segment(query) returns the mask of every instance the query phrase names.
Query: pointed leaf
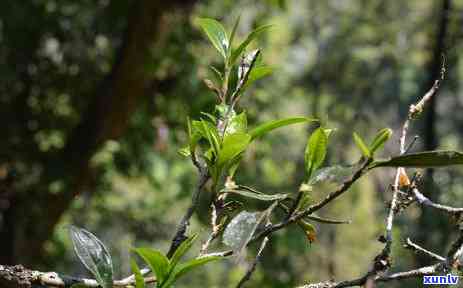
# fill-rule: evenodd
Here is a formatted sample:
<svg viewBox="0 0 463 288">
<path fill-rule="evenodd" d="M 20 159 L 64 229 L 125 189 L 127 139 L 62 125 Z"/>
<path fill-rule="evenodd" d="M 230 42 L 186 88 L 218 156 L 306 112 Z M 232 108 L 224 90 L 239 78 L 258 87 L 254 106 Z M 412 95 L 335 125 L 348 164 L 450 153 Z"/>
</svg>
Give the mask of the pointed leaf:
<svg viewBox="0 0 463 288">
<path fill-rule="evenodd" d="M 145 288 L 145 283 L 144 278 L 137 264 L 134 259 L 131 259 L 130 263 L 131 265 L 131 269 L 134 275 L 136 288 Z"/>
<path fill-rule="evenodd" d="M 94 276 L 98 283 L 103 287 L 112 287 L 113 278 L 113 269 L 111 257 L 105 245 L 95 236 L 87 230 L 74 226 L 70 226 L 70 234 L 73 244 L 75 252 L 82 263 Z"/>
<path fill-rule="evenodd" d="M 310 179 L 314 171 L 318 169 L 322 165 L 326 155 L 327 149 L 328 138 L 325 132 L 325 128 L 319 127 L 310 135 L 306 148 L 305 153 L 305 162 L 307 174 L 309 179 Z"/>
<path fill-rule="evenodd" d="M 263 201 L 276 201 L 286 199 L 290 197 L 289 194 L 282 194 L 284 193 L 276 194 L 265 194 L 261 192 L 256 191 L 252 189 L 247 189 L 241 186 L 236 189 L 227 189 L 223 191 L 226 193 L 230 193 L 240 195 L 246 197 Z"/>
<path fill-rule="evenodd" d="M 253 140 L 262 136 L 275 129 L 286 126 L 299 123 L 309 122 L 313 122 L 318 121 L 317 119 L 305 117 L 290 117 L 292 118 L 288 118 L 270 121 L 262 124 L 258 126 L 249 132 L 251 136 L 251 140 Z"/>
<path fill-rule="evenodd" d="M 212 255 L 205 255 L 188 261 L 184 263 L 179 264 L 173 271 L 169 277 L 169 279 L 162 286 L 162 288 L 164 288 L 171 287 L 174 282 L 179 278 L 195 268 L 206 264 L 210 262 L 219 260 L 224 259 L 224 257 L 211 254 Z"/>
<path fill-rule="evenodd" d="M 160 251 L 149 248 L 137 248 L 133 250 L 149 265 L 151 269 L 155 274 L 159 283 L 162 283 L 167 275 L 168 275 L 170 263 L 169 259 L 163 254 Z"/>
<path fill-rule="evenodd" d="M 171 269 L 173 269 L 177 264 L 180 260 L 181 258 L 192 246 L 197 237 L 196 233 L 195 235 L 192 236 L 188 238 L 184 241 L 181 244 L 175 251 L 171 259 Z"/>
<path fill-rule="evenodd" d="M 354 132 L 353 135 L 354 141 L 357 146 L 361 151 L 364 157 L 369 158 L 371 157 L 371 152 L 362 139 L 358 134 Z"/>
<path fill-rule="evenodd" d="M 451 151 L 437 150 L 435 151 L 428 151 L 408 154 L 400 156 L 394 157 L 384 160 L 380 160 L 376 161 L 371 164 L 370 168 L 383 167 L 415 167 L 419 168 L 432 167 L 438 167 L 456 165 L 463 165 L 463 152 Z"/>
<path fill-rule="evenodd" d="M 260 35 L 259 34 L 270 28 L 273 25 L 265 25 L 257 28 L 250 33 L 245 40 L 241 43 L 237 49 L 232 51 L 231 56 L 229 61 L 229 65 L 232 66 L 237 60 L 240 56 L 245 50 L 248 45 L 256 38 Z"/>
<path fill-rule="evenodd" d="M 227 34 L 223 26 L 217 21 L 213 19 L 207 18 L 198 18 L 197 21 L 200 26 L 207 36 L 213 45 L 226 60 L 227 56 L 229 47 L 229 42 Z"/>
<path fill-rule="evenodd" d="M 385 142 L 392 136 L 393 132 L 392 130 L 388 128 L 384 128 L 378 132 L 374 139 L 370 145 L 369 150 L 370 150 L 372 154 L 383 146 L 384 146 Z"/>
</svg>

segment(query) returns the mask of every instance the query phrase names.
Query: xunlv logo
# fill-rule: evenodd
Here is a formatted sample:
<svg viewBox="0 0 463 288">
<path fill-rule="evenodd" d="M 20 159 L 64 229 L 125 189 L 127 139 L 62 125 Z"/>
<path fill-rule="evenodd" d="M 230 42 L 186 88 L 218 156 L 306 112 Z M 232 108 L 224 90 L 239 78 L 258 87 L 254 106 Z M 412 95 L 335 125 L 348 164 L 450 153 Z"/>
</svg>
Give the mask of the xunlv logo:
<svg viewBox="0 0 463 288">
<path fill-rule="evenodd" d="M 459 279 L 459 277 L 458 276 L 454 276 L 450 274 L 445 275 L 447 276 L 424 276 L 423 279 L 423 284 L 426 285 L 436 284 L 451 285 L 455 285 L 458 283 Z"/>
</svg>

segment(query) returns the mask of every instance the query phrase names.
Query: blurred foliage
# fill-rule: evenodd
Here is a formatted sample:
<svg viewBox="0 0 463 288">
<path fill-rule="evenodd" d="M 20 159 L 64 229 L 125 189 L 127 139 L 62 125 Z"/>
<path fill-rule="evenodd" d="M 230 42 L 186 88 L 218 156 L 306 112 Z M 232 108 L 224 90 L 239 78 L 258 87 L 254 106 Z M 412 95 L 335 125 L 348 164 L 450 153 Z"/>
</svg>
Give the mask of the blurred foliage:
<svg viewBox="0 0 463 288">
<path fill-rule="evenodd" d="M 65 226 L 75 224 L 93 232 L 109 246 L 113 258 L 115 278 L 131 273 L 129 247 L 149 246 L 166 251 L 179 219 L 189 204 L 198 174 L 191 164 L 176 152 L 187 143 L 186 120 L 188 115 L 197 119 L 200 111 L 211 111 L 215 104 L 215 96 L 202 84 L 202 79 L 214 77 L 208 66 L 220 63 L 220 56 L 209 47 L 194 19 L 199 16 L 219 19 L 230 28 L 240 14 L 241 20 L 236 36 L 240 41 L 252 29 L 264 24 L 274 24 L 269 33 L 264 33 L 252 47 L 263 47 L 263 60 L 276 69 L 271 76 L 257 82 L 243 98 L 241 105 L 246 107 L 250 125 L 293 115 L 318 116 L 337 130 L 331 134 L 326 166 L 352 164 L 361 156 L 352 139 L 352 131 L 360 131 L 363 139 L 373 139 L 380 127 L 393 127 L 396 132 L 407 112 L 408 104 L 420 95 L 429 73 L 427 66 L 432 55 L 431 46 L 436 24 L 437 1 L 367 1 L 363 0 L 295 1 L 284 0 L 228 1 L 204 1 L 195 5 L 189 18 L 172 15 L 172 29 L 164 41 L 161 54 L 157 50 L 145 68 L 157 81 L 131 118 L 130 127 L 121 139 L 110 141 L 92 158 L 92 165 L 97 170 L 95 192 L 91 199 L 85 192 L 76 198 L 45 247 L 48 254 L 44 264 L 48 270 L 56 270 L 77 276 L 86 274 L 74 257 Z M 44 170 L 63 168 L 46 166 L 48 156 L 63 147 L 71 130 L 76 126 L 103 78 L 110 71 L 127 25 L 127 9 L 131 1 L 5 0 L 0 5 L 0 120 L 3 124 L 0 145 L 0 164 L 9 163 L 15 167 L 17 175 L 16 192 L 23 193 L 40 184 L 40 178 Z M 309 281 L 352 278 L 364 272 L 381 245 L 375 239 L 381 234 L 385 210 L 384 200 L 388 199 L 392 170 L 383 169 L 362 180 L 339 201 L 323 210 L 325 216 L 352 219 L 354 224 L 318 227 L 317 241 L 311 245 L 295 226 L 274 235 L 248 287 L 289 287 Z M 304 147 L 309 131 L 305 125 L 296 125 L 274 132 L 250 147 L 236 176 L 237 182 L 244 185 L 251 183 L 261 191 L 288 193 L 296 191 L 305 176 Z M 454 1 L 450 19 L 447 59 L 449 66 L 447 79 L 438 99 L 437 135 L 441 148 L 462 150 L 463 113 L 455 113 L 463 108 L 462 88 L 463 70 L 461 31 L 463 1 Z M 182 278 L 177 287 L 234 287 L 246 268 L 231 261 L 221 261 Z M 463 168 L 436 170 L 433 181 L 445 191 L 438 200 L 449 204 L 463 198 Z M 398 219 L 397 240 L 414 234 L 411 224 L 419 218 L 420 210 L 413 208 Z M 208 233 L 208 207 L 203 205 L 194 221 L 191 230 L 199 233 L 196 250 Z M 398 269 L 413 266 L 413 255 L 403 251 L 396 241 L 395 253 Z M 439 242 L 444 231 L 428 231 L 439 253 L 445 248 Z M 387 144 L 384 154 L 397 154 L 397 132 Z M 57 193 L 70 187 L 58 180 L 48 185 L 48 190 Z M 322 197 L 333 187 L 322 183 L 316 187 L 314 197 Z M 257 247 L 250 247 L 250 258 Z M 420 141 L 413 149 L 420 150 Z"/>
</svg>

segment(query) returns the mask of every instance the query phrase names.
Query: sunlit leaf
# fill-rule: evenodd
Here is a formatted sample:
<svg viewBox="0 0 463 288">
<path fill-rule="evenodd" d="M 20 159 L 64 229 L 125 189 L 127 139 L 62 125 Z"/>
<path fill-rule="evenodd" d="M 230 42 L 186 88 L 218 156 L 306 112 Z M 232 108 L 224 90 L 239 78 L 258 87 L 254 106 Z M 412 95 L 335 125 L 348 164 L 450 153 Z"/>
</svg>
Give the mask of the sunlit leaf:
<svg viewBox="0 0 463 288">
<path fill-rule="evenodd" d="M 318 127 L 310 136 L 306 147 L 305 154 L 305 164 L 307 173 L 309 180 L 315 170 L 316 171 L 322 164 L 326 156 L 327 148 L 328 138 L 323 127 Z"/>
<path fill-rule="evenodd" d="M 385 142 L 392 136 L 393 132 L 392 130 L 388 128 L 384 128 L 378 132 L 374 139 L 370 145 L 369 150 L 370 150 L 372 154 L 379 149 L 384 146 Z"/>
<path fill-rule="evenodd" d="M 224 137 L 221 150 L 219 151 L 218 160 L 218 166 L 220 167 L 240 154 L 246 149 L 250 142 L 251 136 L 245 133 L 235 133 L 233 134 L 229 134 Z"/>
<path fill-rule="evenodd" d="M 197 21 L 200 26 L 207 36 L 213 45 L 226 60 L 227 56 L 229 47 L 229 42 L 227 34 L 223 26 L 217 21 L 213 19 L 207 18 L 198 18 Z"/>
<path fill-rule="evenodd" d="M 378 160 L 373 162 L 370 166 L 370 168 L 381 167 L 415 167 L 419 168 L 432 167 L 438 167 L 456 165 L 463 165 L 463 152 L 451 151 L 438 150 L 436 151 L 428 151 L 408 154 L 400 156 L 393 157 L 385 160 Z"/>
<path fill-rule="evenodd" d="M 151 269 L 155 273 L 158 283 L 162 283 L 167 275 L 168 275 L 170 263 L 169 259 L 163 254 L 160 251 L 149 248 L 137 248 L 133 250 L 148 264 Z"/>
<path fill-rule="evenodd" d="M 242 133 L 246 133 L 247 129 L 247 117 L 245 112 L 243 110 L 243 112 L 230 118 L 230 119 L 229 123 L 226 128 L 225 134 Z"/>
<path fill-rule="evenodd" d="M 245 50 L 248 45 L 256 38 L 260 35 L 259 34 L 270 28 L 273 25 L 265 25 L 257 28 L 250 33 L 245 40 L 241 43 L 237 49 L 232 51 L 229 63 L 230 66 L 234 64 L 240 56 Z"/>
<path fill-rule="evenodd" d="M 82 263 L 94 276 L 98 283 L 103 287 L 112 287 L 113 267 L 111 257 L 105 245 L 95 236 L 87 230 L 71 225 L 69 229 L 75 252 Z"/>
<path fill-rule="evenodd" d="M 267 122 L 260 125 L 250 131 L 249 134 L 251 135 L 251 139 L 253 140 L 262 136 L 275 129 L 286 126 L 299 123 L 310 122 L 314 122 L 318 121 L 317 119 L 305 117 L 292 117 L 290 118 L 280 119 Z"/>
<path fill-rule="evenodd" d="M 144 278 L 135 260 L 131 259 L 131 261 L 130 261 L 132 273 L 134 274 L 136 288 L 143 288 L 145 287 L 145 283 Z"/>
<path fill-rule="evenodd" d="M 355 143 L 359 149 L 362 153 L 364 157 L 369 158 L 371 157 L 371 152 L 363 140 L 358 134 L 354 132 L 353 134 L 353 138 Z"/>
</svg>

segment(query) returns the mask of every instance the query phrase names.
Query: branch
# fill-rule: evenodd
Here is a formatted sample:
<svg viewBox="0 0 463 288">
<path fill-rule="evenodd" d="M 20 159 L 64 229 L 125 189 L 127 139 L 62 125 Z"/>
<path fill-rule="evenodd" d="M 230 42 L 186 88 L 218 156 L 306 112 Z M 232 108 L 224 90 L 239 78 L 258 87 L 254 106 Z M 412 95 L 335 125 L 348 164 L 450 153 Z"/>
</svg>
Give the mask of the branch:
<svg viewBox="0 0 463 288">
<path fill-rule="evenodd" d="M 404 243 L 404 248 L 412 250 L 426 255 L 436 260 L 440 261 L 444 261 L 447 259 L 426 249 L 414 243 L 409 239 L 411 238 L 407 238 L 406 243 L 405 245 Z"/>
<path fill-rule="evenodd" d="M 174 237 L 172 240 L 171 245 L 167 254 L 167 257 L 171 258 L 177 248 L 181 245 L 181 243 L 187 239 L 186 232 L 190 222 L 190 220 L 194 213 L 199 203 L 200 196 L 201 192 L 206 184 L 210 177 L 210 176 L 206 168 L 202 166 L 196 162 L 195 165 L 197 165 L 200 175 L 197 187 L 192 197 L 192 203 L 183 217 L 178 227 Z"/>
<path fill-rule="evenodd" d="M 425 196 L 415 187 L 412 190 L 412 191 L 417 201 L 420 205 L 426 206 L 451 214 L 460 214 L 463 212 L 463 208 L 457 208 L 440 204 L 435 203 Z"/>
<path fill-rule="evenodd" d="M 29 270 L 20 265 L 14 266 L 4 266 L 0 265 L 0 286 L 5 288 L 14 287 L 25 287 L 23 288 L 35 287 L 38 285 L 56 287 L 71 287 L 72 285 L 79 284 L 85 287 L 100 287 L 96 280 L 92 279 L 71 277 L 59 274 L 55 272 L 44 272 Z M 120 280 L 115 280 L 113 284 L 114 287 L 133 287 L 135 284 L 135 280 L 133 276 L 128 277 Z M 156 283 L 156 278 L 154 277 L 145 277 L 145 283 Z M 142 269 L 142 274 L 147 274 L 149 271 L 145 269 Z"/>
<path fill-rule="evenodd" d="M 237 288 L 239 288 L 243 287 L 244 283 L 248 281 L 255 270 L 256 267 L 258 262 L 260 261 L 262 257 L 262 253 L 266 246 L 269 239 L 268 237 L 265 237 L 261 244 L 261 245 L 255 258 L 253 262 L 249 268 L 248 269 L 246 273 L 239 283 L 238 282 Z"/>
</svg>

